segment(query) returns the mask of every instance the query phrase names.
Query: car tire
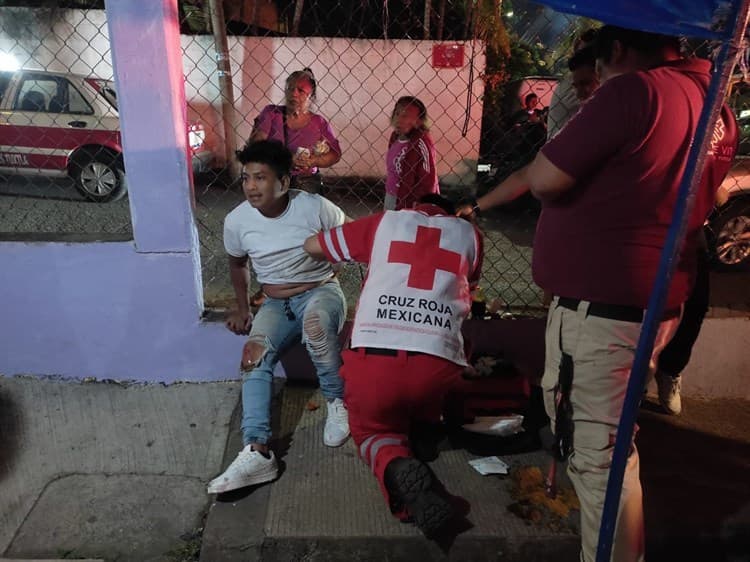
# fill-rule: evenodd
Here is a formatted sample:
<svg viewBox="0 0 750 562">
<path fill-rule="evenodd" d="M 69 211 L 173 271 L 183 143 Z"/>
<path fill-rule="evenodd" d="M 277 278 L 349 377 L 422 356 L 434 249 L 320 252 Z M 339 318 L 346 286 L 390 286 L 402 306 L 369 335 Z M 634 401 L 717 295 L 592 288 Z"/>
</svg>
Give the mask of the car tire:
<svg viewBox="0 0 750 562">
<path fill-rule="evenodd" d="M 743 197 L 733 199 L 716 211 L 709 221 L 708 238 L 714 268 L 721 271 L 747 271 L 750 267 L 750 198 Z"/>
<path fill-rule="evenodd" d="M 127 193 L 127 183 L 120 156 L 107 149 L 84 149 L 76 154 L 71 164 L 71 175 L 75 182 L 76 189 L 87 199 L 94 202 L 107 202 L 119 200 Z"/>
</svg>

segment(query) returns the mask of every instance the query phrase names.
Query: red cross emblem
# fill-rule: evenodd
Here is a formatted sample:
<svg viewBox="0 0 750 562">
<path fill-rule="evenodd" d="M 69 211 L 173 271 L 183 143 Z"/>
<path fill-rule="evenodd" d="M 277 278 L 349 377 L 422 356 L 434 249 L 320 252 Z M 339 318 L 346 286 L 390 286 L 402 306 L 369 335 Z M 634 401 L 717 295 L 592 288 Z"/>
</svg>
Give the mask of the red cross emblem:
<svg viewBox="0 0 750 562">
<path fill-rule="evenodd" d="M 436 270 L 442 270 L 458 275 L 460 271 L 461 257 L 459 253 L 440 248 L 441 228 L 418 226 L 415 242 L 397 241 L 391 242 L 388 257 L 388 263 L 402 263 L 410 266 L 410 270 L 407 285 L 413 288 L 428 290 L 433 289 Z"/>
</svg>

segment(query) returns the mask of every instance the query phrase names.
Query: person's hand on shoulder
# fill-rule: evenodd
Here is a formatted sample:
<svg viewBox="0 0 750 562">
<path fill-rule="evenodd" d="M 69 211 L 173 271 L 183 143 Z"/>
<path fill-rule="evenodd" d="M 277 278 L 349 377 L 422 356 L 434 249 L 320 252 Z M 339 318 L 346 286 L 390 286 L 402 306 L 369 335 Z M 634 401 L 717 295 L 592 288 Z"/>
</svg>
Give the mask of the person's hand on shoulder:
<svg viewBox="0 0 750 562">
<path fill-rule="evenodd" d="M 231 310 L 228 315 L 225 324 L 229 330 L 238 335 L 247 335 L 249 334 L 252 323 L 254 317 L 250 310 L 241 311 L 235 310 Z"/>
<path fill-rule="evenodd" d="M 471 204 L 464 204 L 456 207 L 456 217 L 463 217 L 470 218 L 473 214 L 473 210 Z"/>
<path fill-rule="evenodd" d="M 471 221 L 475 220 L 479 214 L 480 210 L 477 201 L 472 198 L 469 198 L 459 203 L 456 207 L 456 216 L 458 217 L 467 219 Z"/>
</svg>

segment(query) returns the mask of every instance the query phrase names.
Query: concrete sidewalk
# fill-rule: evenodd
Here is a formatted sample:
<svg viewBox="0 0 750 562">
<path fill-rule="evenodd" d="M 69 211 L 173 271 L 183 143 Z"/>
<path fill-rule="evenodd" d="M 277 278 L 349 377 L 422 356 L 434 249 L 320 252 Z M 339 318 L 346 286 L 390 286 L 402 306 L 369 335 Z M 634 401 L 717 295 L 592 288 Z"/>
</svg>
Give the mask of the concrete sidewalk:
<svg viewBox="0 0 750 562">
<path fill-rule="evenodd" d="M 478 475 L 466 463 L 475 456 L 446 440 L 433 467 L 451 493 L 465 499 L 467 524 L 439 542 L 426 541 L 416 530 L 391 518 L 368 468 L 359 460 L 351 442 L 336 450 L 322 446 L 323 401 L 315 389 L 296 385 L 284 390 L 276 421 L 282 475 L 274 483 L 213 498 L 205 494 L 205 483 L 233 459 L 239 447 L 238 383 L 121 386 L 113 383 L 83 383 L 17 377 L 0 379 L 0 556 L 12 559 L 56 559 L 87 558 L 114 561 L 205 561 L 464 560 L 577 561 L 578 538 L 573 527 L 552 527 L 517 518 L 510 511 L 512 478 Z M 649 561 L 730 561 L 719 532 L 750 502 L 750 406 L 746 401 L 685 401 L 685 415 L 669 419 L 647 405 L 641 410 L 639 445 L 644 486 Z M 546 466 L 546 455 L 532 448 L 533 440 L 521 440 L 498 452 L 512 466 Z"/>
<path fill-rule="evenodd" d="M 229 429 L 229 423 L 239 395 L 239 383 L 122 386 L 115 383 L 84 383 L 24 377 L 0 378 L 0 555 L 9 558 L 96 558 L 139 561 L 183 560 L 182 554 L 199 548 L 203 517 L 209 504 L 204 483 L 220 468 Z"/>
</svg>

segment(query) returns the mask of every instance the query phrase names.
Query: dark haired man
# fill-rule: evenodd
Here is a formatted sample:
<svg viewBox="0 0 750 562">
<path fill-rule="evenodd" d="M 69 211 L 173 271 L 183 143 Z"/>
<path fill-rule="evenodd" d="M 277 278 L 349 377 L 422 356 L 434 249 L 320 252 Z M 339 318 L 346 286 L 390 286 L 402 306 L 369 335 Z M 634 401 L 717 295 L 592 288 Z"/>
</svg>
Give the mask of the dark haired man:
<svg viewBox="0 0 750 562">
<path fill-rule="evenodd" d="M 582 100 L 573 84 L 574 78 L 570 72 L 559 82 L 553 93 L 549 108 L 547 138 L 552 139 L 579 109 Z M 574 42 L 573 54 L 568 63 L 568 68 L 572 71 L 571 64 L 575 59 L 575 65 L 580 68 L 579 63 L 583 62 L 582 58 L 577 58 L 575 54 L 590 47 L 596 37 L 597 29 L 593 28 L 581 33 Z M 593 58 L 593 51 L 589 51 L 585 56 L 587 62 Z M 590 64 L 595 67 L 595 59 Z"/>
<path fill-rule="evenodd" d="M 538 109 L 539 103 L 539 99 L 538 95 L 532 92 L 527 94 L 524 98 L 523 107 L 514 115 L 513 120 L 515 126 L 519 126 L 529 124 L 540 124 L 544 127 L 544 122 L 543 121 L 544 115 L 542 111 Z"/>
<path fill-rule="evenodd" d="M 599 79 L 596 68 L 596 60 L 593 48 L 589 46 L 577 51 L 570 59 L 568 63 L 568 68 L 571 73 L 572 87 L 579 103 L 583 103 L 592 95 L 599 85 Z"/>
<path fill-rule="evenodd" d="M 291 152 L 278 141 L 264 140 L 248 144 L 237 156 L 243 167 L 241 179 L 246 200 L 227 215 L 224 225 L 224 244 L 229 257 L 230 276 L 236 297 L 236 307 L 228 316 L 227 327 L 236 334 L 250 334 L 242 354 L 242 427 L 244 447 L 226 470 L 208 484 L 208 493 L 219 493 L 274 480 L 278 473 L 276 459 L 269 447 L 273 371 L 283 351 L 301 336 L 319 378 L 321 390 L 327 401 L 327 415 L 323 435 L 325 446 L 341 446 L 349 436 L 347 412 L 343 403 L 343 384 L 338 374 L 341 363 L 338 336 L 346 317 L 345 298 L 330 265 L 310 258 L 303 250 L 303 243 L 312 234 L 344 224 L 346 218 L 342 210 L 320 195 L 289 189 L 292 160 Z M 249 308 L 248 297 L 249 276 L 248 258 L 266 297 L 254 318 Z"/>
<path fill-rule="evenodd" d="M 414 458 L 408 436 L 415 422 L 438 422 L 445 396 L 460 385 L 462 374 L 468 365 L 460 328 L 470 309 L 470 292 L 479 279 L 482 256 L 482 238 L 474 224 L 455 216 L 453 206 L 440 196 L 434 194 L 423 197 L 415 208 L 382 212 L 309 237 L 304 247 L 312 256 L 333 262 L 354 261 L 370 264 L 359 300 L 351 338 L 351 349 L 345 350 L 342 376 L 346 382 L 345 400 L 349 411 L 352 436 L 362 458 L 372 469 L 392 512 L 403 521 L 410 517 L 426 536 L 434 536 L 453 516 L 452 506 L 440 493 L 433 475 L 427 465 Z"/>
</svg>

